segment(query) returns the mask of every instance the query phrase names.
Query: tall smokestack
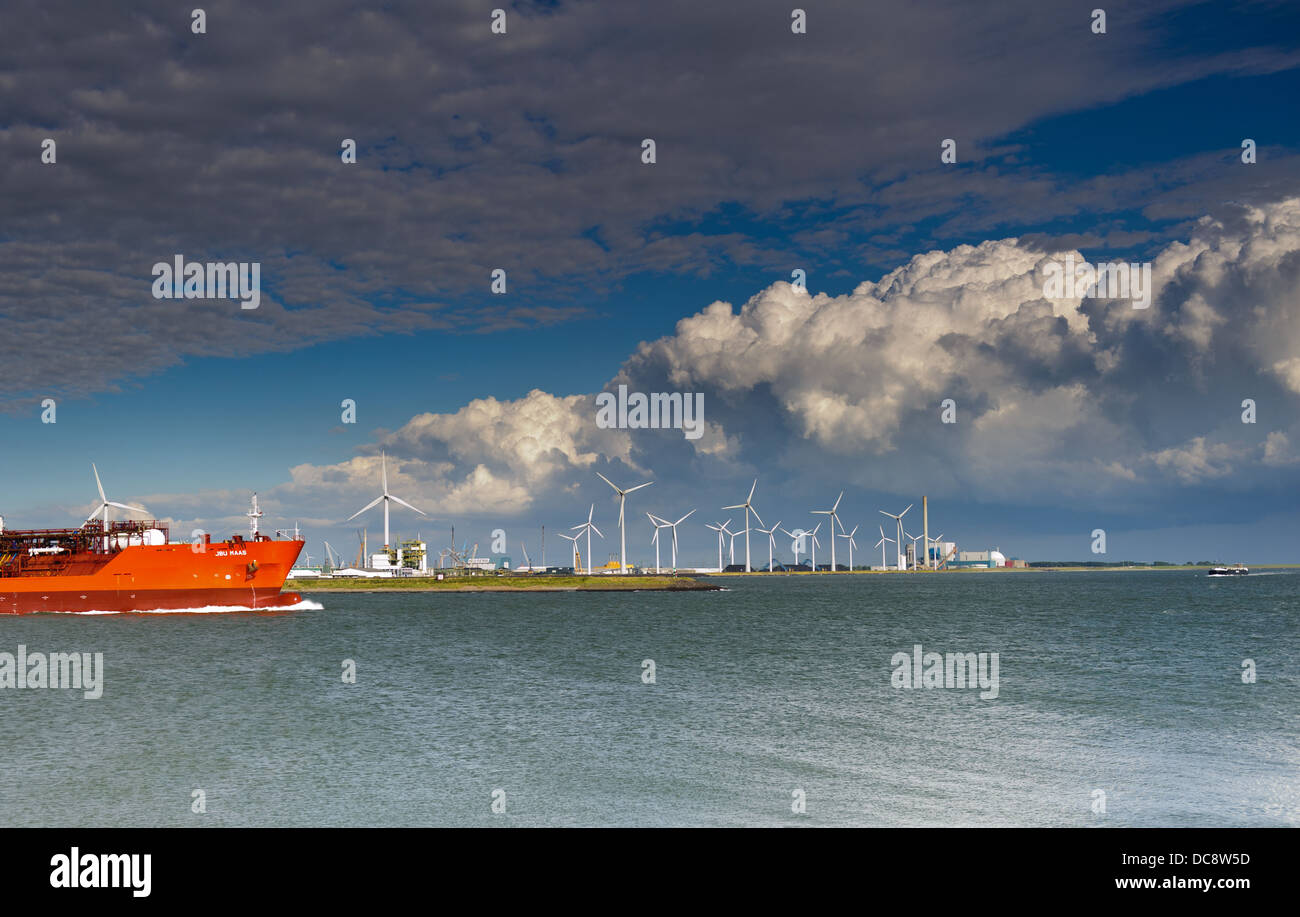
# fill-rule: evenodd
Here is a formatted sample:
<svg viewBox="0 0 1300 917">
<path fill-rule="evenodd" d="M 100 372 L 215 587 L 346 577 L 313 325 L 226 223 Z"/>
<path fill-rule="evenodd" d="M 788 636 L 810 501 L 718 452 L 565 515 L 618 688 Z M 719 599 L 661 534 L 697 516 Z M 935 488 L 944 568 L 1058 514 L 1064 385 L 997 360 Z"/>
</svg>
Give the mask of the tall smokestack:
<svg viewBox="0 0 1300 917">
<path fill-rule="evenodd" d="M 926 567 L 932 566 L 930 553 L 928 529 L 928 496 L 923 496 L 923 543 L 926 554 Z"/>
</svg>

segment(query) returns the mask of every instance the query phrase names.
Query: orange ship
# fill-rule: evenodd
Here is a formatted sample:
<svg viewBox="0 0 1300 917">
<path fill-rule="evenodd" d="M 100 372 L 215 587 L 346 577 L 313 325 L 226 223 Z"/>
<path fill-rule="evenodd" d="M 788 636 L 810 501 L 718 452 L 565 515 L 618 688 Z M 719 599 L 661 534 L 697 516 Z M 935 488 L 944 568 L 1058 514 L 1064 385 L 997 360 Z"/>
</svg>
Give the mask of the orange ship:
<svg viewBox="0 0 1300 917">
<path fill-rule="evenodd" d="M 235 535 L 225 542 L 211 542 L 209 535 L 195 543 L 170 543 L 167 527 L 155 521 L 93 522 L 74 529 L 7 531 L 0 528 L 0 613 L 175 610 L 211 606 L 258 608 L 289 606 L 301 602 L 300 594 L 280 591 L 305 542 L 301 540 L 274 540 L 259 534 Z"/>
</svg>

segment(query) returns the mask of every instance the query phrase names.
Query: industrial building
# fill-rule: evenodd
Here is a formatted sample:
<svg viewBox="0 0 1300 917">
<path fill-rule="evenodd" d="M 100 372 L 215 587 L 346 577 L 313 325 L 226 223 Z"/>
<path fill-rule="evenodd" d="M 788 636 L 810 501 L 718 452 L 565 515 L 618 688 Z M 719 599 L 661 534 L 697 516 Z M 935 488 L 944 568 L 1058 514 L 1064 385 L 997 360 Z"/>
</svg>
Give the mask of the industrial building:
<svg viewBox="0 0 1300 917">
<path fill-rule="evenodd" d="M 982 551 L 962 551 L 956 552 L 956 556 L 948 560 L 947 568 L 982 568 L 987 569 L 1007 566 L 1007 558 L 999 551 L 995 549 Z"/>
</svg>

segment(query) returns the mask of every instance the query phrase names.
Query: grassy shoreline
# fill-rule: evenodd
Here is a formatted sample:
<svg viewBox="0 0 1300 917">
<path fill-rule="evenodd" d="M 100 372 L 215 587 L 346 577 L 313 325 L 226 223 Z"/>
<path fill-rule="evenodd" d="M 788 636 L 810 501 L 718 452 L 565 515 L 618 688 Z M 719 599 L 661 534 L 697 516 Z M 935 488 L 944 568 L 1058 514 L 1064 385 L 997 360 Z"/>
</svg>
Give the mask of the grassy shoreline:
<svg viewBox="0 0 1300 917">
<path fill-rule="evenodd" d="M 431 577 L 335 579 L 297 579 L 286 581 L 284 589 L 305 594 L 332 592 L 376 593 L 393 592 L 515 592 L 630 591 L 715 591 L 722 588 L 687 576 L 645 575 L 540 576 L 478 576 L 448 577 L 441 581 Z"/>
<path fill-rule="evenodd" d="M 296 579 L 287 581 L 282 589 L 306 594 L 334 592 L 371 593 L 402 592 L 510 592 L 715 591 L 724 587 L 700 580 L 695 576 L 725 577 L 896 575 L 899 571 L 854 570 L 850 571 L 794 571 L 771 574 L 764 572 L 737 572 L 671 576 L 661 575 L 485 576 L 448 577 L 441 581 L 431 577 L 334 579 Z M 1090 567 L 1061 566 L 1022 568 L 960 568 L 942 571 L 919 571 L 934 574 L 1020 574 L 1050 572 L 1113 572 L 1208 571 L 1208 567 L 1192 565 L 1164 566 L 1124 566 Z M 1300 568 L 1300 564 L 1270 564 L 1251 566 L 1251 570 Z"/>
</svg>

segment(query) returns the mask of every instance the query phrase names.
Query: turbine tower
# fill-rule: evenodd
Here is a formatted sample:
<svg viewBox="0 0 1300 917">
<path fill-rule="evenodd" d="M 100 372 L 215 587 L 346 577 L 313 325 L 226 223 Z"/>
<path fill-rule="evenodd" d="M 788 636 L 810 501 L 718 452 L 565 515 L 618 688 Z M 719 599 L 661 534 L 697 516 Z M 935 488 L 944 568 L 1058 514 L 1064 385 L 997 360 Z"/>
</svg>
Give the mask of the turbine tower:
<svg viewBox="0 0 1300 917">
<path fill-rule="evenodd" d="M 389 550 L 390 541 L 389 522 L 390 502 L 394 502 L 418 513 L 423 516 L 428 516 L 424 512 L 399 498 L 389 493 L 386 469 L 386 454 L 381 452 L 382 495 L 351 516 L 348 522 L 382 502 L 384 507 L 384 541 L 385 553 Z"/>
<path fill-rule="evenodd" d="M 923 537 L 920 535 L 912 535 L 908 533 L 904 533 L 906 538 L 912 543 L 913 551 L 913 558 L 912 569 L 915 573 L 919 568 L 920 559 L 916 553 L 916 542 Z"/>
<path fill-rule="evenodd" d="M 655 566 L 656 574 L 662 574 L 660 561 L 659 534 L 660 529 L 665 528 L 671 528 L 672 524 L 665 521 L 649 513 L 645 513 L 654 527 L 654 533 L 651 540 L 655 547 L 656 553 L 656 562 Z"/>
<path fill-rule="evenodd" d="M 763 521 L 752 505 L 752 498 L 757 485 L 756 477 L 747 498 L 742 504 L 721 507 L 725 509 L 742 508 L 746 511 L 745 521 L 746 527 L 744 531 L 746 537 L 745 541 L 746 553 L 745 572 L 751 572 L 750 558 L 749 519 L 749 513 L 752 512 L 761 526 Z"/>
<path fill-rule="evenodd" d="M 840 524 L 836 512 L 843 495 L 843 491 L 841 491 L 839 496 L 830 510 L 824 511 L 812 511 L 813 514 L 826 515 L 830 516 L 830 526 L 832 539 L 831 546 L 831 572 L 837 572 L 835 557 L 835 538 L 836 534 L 835 529 L 838 523 L 842 533 L 844 530 L 842 524 Z"/>
<path fill-rule="evenodd" d="M 628 494 L 649 485 L 654 482 L 648 482 L 625 490 L 618 487 L 597 471 L 596 473 L 604 481 L 618 494 L 620 507 L 619 512 L 619 523 L 621 544 L 620 553 L 620 574 L 627 574 L 627 567 L 625 558 L 626 552 L 624 509 L 625 498 Z"/>
<path fill-rule="evenodd" d="M 843 537 L 848 540 L 849 548 L 849 572 L 853 571 L 853 550 L 856 545 L 853 537 L 860 526 L 855 526 L 855 528 L 849 532 L 840 534 L 838 537 Z"/>
<path fill-rule="evenodd" d="M 812 573 L 817 571 L 815 548 L 820 544 L 815 534 L 820 528 L 820 522 L 811 531 L 806 533 L 811 536 L 811 545 Z"/>
<path fill-rule="evenodd" d="M 797 529 L 793 532 L 781 529 L 784 534 L 792 538 L 792 550 L 794 557 L 795 566 L 799 566 L 799 552 L 800 554 L 799 542 L 807 533 L 801 529 Z"/>
<path fill-rule="evenodd" d="M 676 574 L 677 570 L 677 526 L 697 510 L 693 509 L 675 522 L 670 523 L 666 523 L 666 519 L 659 522 L 664 522 L 668 527 L 672 529 L 672 563 L 673 573 Z"/>
<path fill-rule="evenodd" d="M 722 558 L 723 544 L 726 535 L 729 534 L 727 527 L 731 521 L 729 518 L 726 522 L 719 524 L 706 524 L 706 528 L 717 531 L 718 533 L 718 543 L 719 573 L 723 570 Z"/>
<path fill-rule="evenodd" d="M 927 558 L 929 566 L 934 570 L 938 569 L 939 560 L 937 556 Z M 943 533 L 941 533 L 931 540 L 930 538 L 931 546 L 937 548 L 942 541 Z M 927 552 L 929 552 L 929 548 L 927 548 Z"/>
<path fill-rule="evenodd" d="M 773 572 L 773 559 L 775 540 L 774 533 L 780 528 L 780 519 L 771 528 L 766 530 L 759 528 L 758 532 L 769 535 L 769 564 L 767 572 Z"/>
<path fill-rule="evenodd" d="M 599 537 L 603 538 L 603 534 L 594 524 L 592 520 L 594 513 L 594 502 L 589 511 L 589 519 L 584 523 L 571 527 L 571 530 L 581 530 L 576 537 L 580 537 L 585 532 L 586 536 L 587 558 L 587 573 L 589 576 L 592 572 L 591 565 L 591 546 L 590 542 L 591 532 L 594 530 Z"/>
<path fill-rule="evenodd" d="M 892 542 L 895 540 L 886 537 L 883 531 L 883 526 L 879 526 L 881 538 L 874 547 L 880 547 L 882 552 L 882 562 L 881 566 L 883 570 L 888 570 L 888 567 L 886 559 L 886 550 L 885 546 L 886 542 Z"/>
<path fill-rule="evenodd" d="M 576 542 L 579 536 L 575 535 L 570 535 L 563 533 L 559 533 L 559 537 L 572 541 L 572 552 L 570 556 L 570 560 L 576 573 L 578 569 L 578 562 Z"/>
<path fill-rule="evenodd" d="M 902 519 L 912 507 L 911 503 L 907 508 L 897 515 L 880 510 L 880 513 L 889 517 L 895 519 L 897 527 L 897 539 L 891 539 L 891 541 L 895 541 L 898 552 L 898 569 L 901 571 L 905 570 L 905 564 L 902 545 L 903 535 Z"/>
</svg>

